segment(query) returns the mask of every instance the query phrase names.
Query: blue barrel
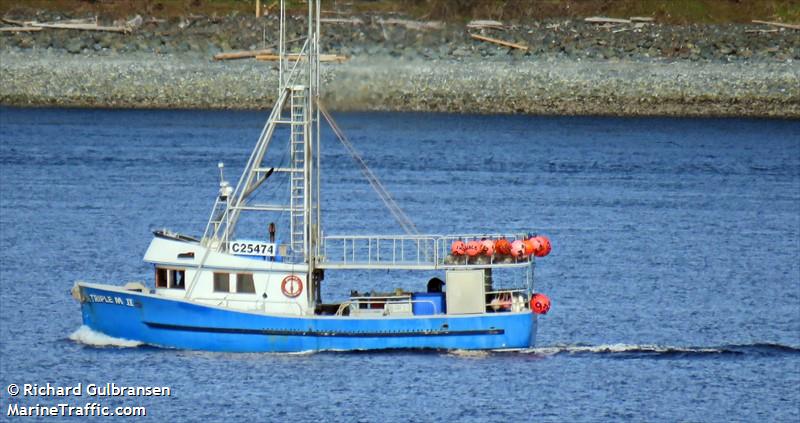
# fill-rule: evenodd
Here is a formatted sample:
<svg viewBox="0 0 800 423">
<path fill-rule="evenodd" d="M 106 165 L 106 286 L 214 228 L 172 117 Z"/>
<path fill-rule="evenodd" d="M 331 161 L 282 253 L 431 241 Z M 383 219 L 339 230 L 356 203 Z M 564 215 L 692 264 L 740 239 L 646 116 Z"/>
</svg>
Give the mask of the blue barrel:
<svg viewBox="0 0 800 423">
<path fill-rule="evenodd" d="M 443 306 L 443 293 L 412 293 L 412 310 L 414 315 L 431 315 L 444 313 L 445 310 Z"/>
</svg>

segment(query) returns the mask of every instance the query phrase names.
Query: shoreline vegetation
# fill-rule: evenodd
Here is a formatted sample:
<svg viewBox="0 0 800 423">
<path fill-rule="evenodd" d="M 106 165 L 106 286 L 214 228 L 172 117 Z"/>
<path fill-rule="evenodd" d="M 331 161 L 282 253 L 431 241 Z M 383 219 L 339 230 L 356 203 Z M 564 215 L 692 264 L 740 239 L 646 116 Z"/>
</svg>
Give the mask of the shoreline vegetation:
<svg viewBox="0 0 800 423">
<path fill-rule="evenodd" d="M 511 2 L 407 1 L 412 12 L 426 5 L 434 8 L 429 16 L 390 10 L 397 1 L 353 1 L 347 9 L 324 14 L 322 51 L 344 61 L 323 64 L 324 102 L 333 110 L 417 111 L 567 115 L 661 116 L 734 116 L 800 118 L 800 31 L 788 20 L 800 14 L 790 2 L 755 0 L 753 4 L 772 5 L 771 14 L 751 16 L 750 22 L 676 22 L 657 10 L 645 17 L 629 14 L 503 19 Z M 73 6 L 69 0 L 58 0 L 41 9 L 36 1 L 0 10 L 3 28 L 39 28 L 0 33 L 0 105 L 29 107 L 50 106 L 65 107 L 267 109 L 274 102 L 277 77 L 276 63 L 252 58 L 218 61 L 211 58 L 221 52 L 271 50 L 277 33 L 277 17 L 264 0 L 265 17 L 235 9 L 256 3 L 244 1 L 181 2 L 188 7 L 171 13 L 176 2 L 79 2 L 97 4 L 96 10 L 62 10 L 52 5 Z M 290 17 L 289 40 L 302 38 L 306 18 L 299 12 Z M 130 6 L 114 8 L 116 15 L 100 10 L 110 3 Z M 549 0 L 544 3 L 562 7 L 576 2 Z M 752 23 L 758 19 L 780 24 Z M 146 5 L 136 14 L 133 5 Z M 492 11 L 487 4 L 503 4 Z"/>
</svg>

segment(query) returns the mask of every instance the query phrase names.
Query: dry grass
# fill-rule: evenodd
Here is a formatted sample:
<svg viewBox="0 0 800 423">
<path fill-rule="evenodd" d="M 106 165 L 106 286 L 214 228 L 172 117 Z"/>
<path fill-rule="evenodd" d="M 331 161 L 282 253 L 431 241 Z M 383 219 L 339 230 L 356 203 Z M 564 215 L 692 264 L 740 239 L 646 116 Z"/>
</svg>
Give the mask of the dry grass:
<svg viewBox="0 0 800 423">
<path fill-rule="evenodd" d="M 655 17 L 658 21 L 678 24 L 697 23 L 743 23 L 755 19 L 776 20 L 786 22 L 800 22 L 800 1 L 796 0 L 504 0 L 323 0 L 323 9 L 330 11 L 351 12 L 397 12 L 420 18 L 453 21 L 465 21 L 477 18 L 518 21 L 554 18 L 577 18 L 596 15 L 616 17 L 645 16 Z M 16 11 L 32 12 L 44 9 L 63 12 L 75 16 L 97 15 L 114 18 L 130 17 L 136 14 L 166 18 L 191 14 L 226 15 L 235 11 L 245 14 L 254 14 L 255 0 L 27 0 L 23 1 L 3 0 L 0 4 L 0 14 Z M 289 5 L 300 13 L 305 6 L 305 0 L 288 0 Z M 262 0 L 262 4 L 269 6 L 278 0 Z"/>
<path fill-rule="evenodd" d="M 254 13 L 255 7 L 255 1 L 245 0 L 114 0 L 26 0 L 22 1 L 4 0 L 0 3 L 0 15 L 15 11 L 23 11 L 29 13 L 39 10 L 46 10 L 62 12 L 74 16 L 100 16 L 114 18 L 124 18 L 133 16 L 137 14 L 162 18 L 185 16 L 191 14 L 199 14 L 224 16 L 235 11 L 242 13 Z"/>
<path fill-rule="evenodd" d="M 788 22 L 800 22 L 800 1 L 796 0 L 505 0 L 414 0 L 398 1 L 384 0 L 375 3 L 383 3 L 384 7 L 411 10 L 421 16 L 452 21 L 486 18 L 512 20 L 558 18 L 567 17 L 576 18 L 599 15 L 614 17 L 647 16 L 655 17 L 658 21 L 678 24 L 697 23 L 742 23 L 749 22 L 753 19 L 772 19 Z"/>
</svg>

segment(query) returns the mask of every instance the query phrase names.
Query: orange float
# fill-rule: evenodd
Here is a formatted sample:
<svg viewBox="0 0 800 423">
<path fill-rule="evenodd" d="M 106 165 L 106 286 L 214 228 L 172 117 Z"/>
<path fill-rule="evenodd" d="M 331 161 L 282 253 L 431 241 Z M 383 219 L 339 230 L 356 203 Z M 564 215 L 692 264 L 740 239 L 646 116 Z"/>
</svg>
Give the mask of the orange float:
<svg viewBox="0 0 800 423">
<path fill-rule="evenodd" d="M 530 256 L 534 254 L 537 249 L 541 248 L 541 245 L 538 239 L 534 237 L 535 238 L 530 238 L 524 241 L 525 245 L 526 255 Z"/>
<path fill-rule="evenodd" d="M 543 257 L 548 255 L 551 251 L 552 247 L 549 238 L 543 235 L 539 235 L 535 237 L 538 241 L 541 247 L 537 249 L 534 254 L 538 257 Z"/>
<path fill-rule="evenodd" d="M 520 240 L 516 240 L 511 243 L 511 247 L 510 252 L 512 256 L 516 258 L 523 257 L 525 256 L 526 247 L 524 242 Z"/>
<path fill-rule="evenodd" d="M 501 238 L 495 242 L 495 251 L 499 254 L 503 255 L 507 255 L 511 254 L 511 244 L 507 239 L 503 238 Z"/>
<path fill-rule="evenodd" d="M 466 243 L 466 247 L 465 252 L 467 256 L 472 257 L 479 255 L 483 249 L 483 244 L 479 241 L 474 240 Z"/>
<path fill-rule="evenodd" d="M 531 298 L 530 303 L 530 307 L 533 312 L 537 314 L 546 314 L 549 310 L 551 306 L 550 300 L 545 294 L 539 293 L 535 293 Z"/>
<path fill-rule="evenodd" d="M 495 248 L 495 244 L 493 240 L 487 239 L 485 239 L 481 241 L 481 242 L 483 246 L 483 253 L 487 256 L 491 256 L 494 254 Z"/>
<path fill-rule="evenodd" d="M 465 255 L 466 246 L 463 241 L 459 240 L 457 240 L 452 243 L 451 248 L 451 253 L 455 256 Z"/>
</svg>

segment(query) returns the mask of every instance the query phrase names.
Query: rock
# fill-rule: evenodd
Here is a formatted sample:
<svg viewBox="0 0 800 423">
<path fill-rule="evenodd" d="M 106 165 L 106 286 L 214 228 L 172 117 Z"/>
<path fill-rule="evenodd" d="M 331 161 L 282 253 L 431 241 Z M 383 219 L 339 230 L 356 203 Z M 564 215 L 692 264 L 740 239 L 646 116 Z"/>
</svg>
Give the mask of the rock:
<svg viewBox="0 0 800 423">
<path fill-rule="evenodd" d="M 113 40 L 112 40 L 109 46 L 109 48 L 115 51 L 122 52 L 120 51 L 125 51 L 127 47 L 126 43 L 119 39 L 115 39 Z"/>
<path fill-rule="evenodd" d="M 455 57 L 466 57 L 471 55 L 473 53 L 467 49 L 463 47 L 459 47 L 457 48 L 451 52 L 451 55 Z"/>
<path fill-rule="evenodd" d="M 735 50 L 728 46 L 721 46 L 717 49 L 720 54 L 725 55 L 729 55 L 734 53 L 736 51 Z"/>
<path fill-rule="evenodd" d="M 76 54 L 80 53 L 86 46 L 84 42 L 81 38 L 73 38 L 64 43 L 64 47 L 68 52 L 72 54 Z"/>
<path fill-rule="evenodd" d="M 22 49 L 28 49 L 33 47 L 34 46 L 34 42 L 33 38 L 27 35 L 22 35 L 17 38 L 17 43 L 16 41 L 17 47 L 18 47 Z"/>
<path fill-rule="evenodd" d="M 143 21 L 143 20 L 142 16 L 137 14 L 135 17 L 127 21 L 125 25 L 130 28 L 134 29 L 138 28 L 142 25 Z"/>
<path fill-rule="evenodd" d="M 220 52 L 219 48 L 214 44 L 211 42 L 207 42 L 205 47 L 206 47 L 204 51 L 209 55 L 212 56 Z"/>
<path fill-rule="evenodd" d="M 529 52 L 525 50 L 519 49 L 511 49 L 510 54 L 512 57 L 519 58 L 529 55 Z"/>
</svg>

